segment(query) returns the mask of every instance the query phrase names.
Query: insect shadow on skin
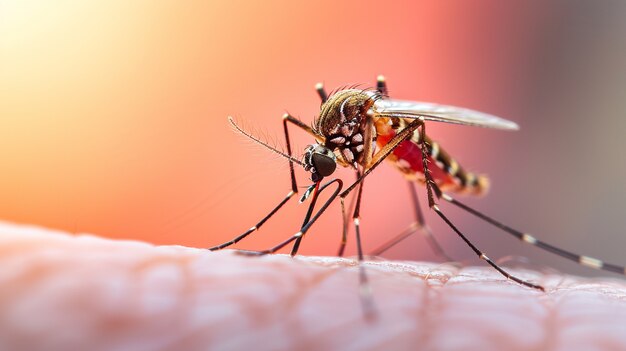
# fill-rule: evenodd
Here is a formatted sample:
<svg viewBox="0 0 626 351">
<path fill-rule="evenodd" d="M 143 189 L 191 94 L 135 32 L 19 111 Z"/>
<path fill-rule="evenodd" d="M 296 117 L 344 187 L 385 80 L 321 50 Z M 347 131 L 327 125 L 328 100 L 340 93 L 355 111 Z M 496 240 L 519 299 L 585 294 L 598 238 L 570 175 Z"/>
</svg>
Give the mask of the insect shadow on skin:
<svg viewBox="0 0 626 351">
<path fill-rule="evenodd" d="M 329 96 L 320 82 L 315 87 L 322 102 L 319 117 L 309 126 L 287 113 L 282 117 L 286 144 L 286 152 L 278 149 L 240 127 L 229 116 L 229 121 L 235 130 L 289 161 L 291 189 L 281 202 L 256 224 L 232 240 L 208 249 L 219 250 L 235 244 L 257 230 L 298 192 L 294 164 L 302 167 L 311 174 L 311 183 L 300 198 L 301 203 L 311 199 L 300 230 L 287 239 L 270 249 L 259 251 L 237 251 L 242 254 L 255 256 L 273 253 L 292 243 L 291 255 L 295 256 L 307 231 L 335 199 L 339 196 L 344 224 L 338 256 L 344 255 L 350 216 L 346 211 L 345 198 L 354 190 L 358 190 L 350 209 L 356 239 L 362 302 L 367 317 L 375 314 L 367 275 L 363 263 L 364 258 L 360 234 L 360 208 L 364 179 L 386 159 L 408 179 L 416 221 L 404 231 L 395 236 L 371 253 L 379 255 L 416 232 L 421 232 L 437 254 L 449 260 L 427 225 L 419 204 L 416 185 L 425 184 L 429 207 L 470 247 L 475 254 L 505 277 L 523 286 L 543 291 L 544 287 L 512 275 L 495 263 L 457 228 L 439 207 L 436 200 L 442 200 L 458 207 L 524 242 L 585 266 L 626 275 L 625 267 L 606 263 L 598 259 L 570 252 L 544 242 L 531 235 L 510 227 L 460 202 L 444 191 L 477 195 L 485 193 L 488 187 L 488 178 L 467 171 L 440 145 L 426 134 L 426 121 L 433 121 L 516 131 L 519 127 L 513 122 L 495 116 L 464 108 L 422 102 L 406 101 L 389 98 L 385 78 L 379 75 L 375 89 L 362 89 L 352 86 L 336 89 Z M 314 137 L 316 143 L 307 147 L 301 160 L 293 157 L 289 135 L 289 124 L 296 126 Z M 356 179 L 343 190 L 343 180 L 337 178 L 323 182 L 336 171 L 337 165 L 355 170 Z M 320 194 L 328 188 L 334 189 L 328 199 L 314 212 Z"/>
</svg>

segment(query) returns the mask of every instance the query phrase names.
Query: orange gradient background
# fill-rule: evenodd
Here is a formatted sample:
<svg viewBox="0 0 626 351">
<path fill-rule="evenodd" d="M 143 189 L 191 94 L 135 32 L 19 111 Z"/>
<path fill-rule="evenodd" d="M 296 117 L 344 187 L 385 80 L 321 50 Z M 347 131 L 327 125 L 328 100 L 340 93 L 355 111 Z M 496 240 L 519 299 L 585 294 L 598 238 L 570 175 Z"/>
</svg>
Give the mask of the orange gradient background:
<svg viewBox="0 0 626 351">
<path fill-rule="evenodd" d="M 460 105 L 502 116 L 521 124 L 521 131 L 515 133 L 431 123 L 428 131 L 468 169 L 491 175 L 492 191 L 483 199 L 466 199 L 471 205 L 525 231 L 566 248 L 625 265 L 626 229 L 626 169 L 624 132 L 626 128 L 626 7 L 623 3 L 555 2 L 405 2 L 321 1 L 306 3 L 286 1 L 245 2 L 229 1 L 161 2 L 0 1 L 0 219 L 110 237 L 144 240 L 155 243 L 207 247 L 227 240 L 254 224 L 289 192 L 288 163 L 231 131 L 225 119 L 230 115 L 282 146 L 281 115 L 287 110 L 309 124 L 320 108 L 313 84 L 322 80 L 329 89 L 352 83 L 373 84 L 377 74 L 385 74 L 393 97 Z M 413 217 L 405 182 L 393 168 L 384 165 L 365 184 L 362 221 L 365 248 L 370 250 L 407 226 Z M 542 265 L 585 274 L 590 272 L 529 248 L 443 203 L 453 220 L 491 256 L 522 255 Z M 239 248 L 264 249 L 296 233 L 306 209 L 295 200 Z M 305 254 L 334 254 L 339 241 L 341 221 L 336 203 L 309 233 L 300 251 Z M 450 254 L 461 259 L 473 259 L 471 252 L 434 215 L 427 218 Z M 388 257 L 404 259 L 435 259 L 422 239 L 417 236 L 390 251 Z M 298 155 L 312 139 L 295 130 L 291 132 Z M 309 185 L 307 175 L 299 171 L 299 186 Z M 354 176 L 343 169 L 338 175 L 349 181 Z M 354 240 L 351 236 L 347 253 L 354 254 Z"/>
</svg>

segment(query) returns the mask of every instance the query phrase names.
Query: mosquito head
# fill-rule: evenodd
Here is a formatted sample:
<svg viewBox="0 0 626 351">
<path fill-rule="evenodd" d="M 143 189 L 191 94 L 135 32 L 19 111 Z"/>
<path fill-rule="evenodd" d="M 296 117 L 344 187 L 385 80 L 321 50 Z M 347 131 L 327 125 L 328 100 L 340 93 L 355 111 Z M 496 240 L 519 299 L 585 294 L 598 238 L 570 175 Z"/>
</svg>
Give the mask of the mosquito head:
<svg viewBox="0 0 626 351">
<path fill-rule="evenodd" d="M 312 174 L 311 178 L 314 182 L 318 182 L 324 177 L 331 175 L 335 170 L 337 166 L 335 154 L 331 150 L 320 144 L 311 145 L 306 148 L 303 160 L 305 170 L 310 171 Z"/>
</svg>

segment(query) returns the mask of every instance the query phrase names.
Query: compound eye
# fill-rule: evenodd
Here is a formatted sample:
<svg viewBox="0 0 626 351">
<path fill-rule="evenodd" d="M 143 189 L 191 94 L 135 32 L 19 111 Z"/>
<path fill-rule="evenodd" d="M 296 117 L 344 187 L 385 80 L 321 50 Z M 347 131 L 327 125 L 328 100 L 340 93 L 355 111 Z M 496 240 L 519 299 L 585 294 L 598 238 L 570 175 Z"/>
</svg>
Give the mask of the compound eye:
<svg viewBox="0 0 626 351">
<path fill-rule="evenodd" d="M 316 172 L 325 177 L 331 175 L 335 170 L 337 165 L 335 160 L 331 157 L 324 154 L 318 153 L 312 153 L 312 162 Z"/>
</svg>

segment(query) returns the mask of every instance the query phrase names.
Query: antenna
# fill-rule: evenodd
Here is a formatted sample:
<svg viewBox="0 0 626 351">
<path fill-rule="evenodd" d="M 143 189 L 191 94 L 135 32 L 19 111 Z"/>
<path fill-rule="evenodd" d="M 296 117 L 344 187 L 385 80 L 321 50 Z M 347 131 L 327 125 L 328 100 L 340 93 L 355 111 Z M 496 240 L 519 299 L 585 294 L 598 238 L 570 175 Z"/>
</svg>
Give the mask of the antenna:
<svg viewBox="0 0 626 351">
<path fill-rule="evenodd" d="M 301 166 L 304 167 L 303 162 L 281 151 L 270 145 L 264 141 L 253 135 L 247 132 L 236 124 L 234 120 L 231 116 L 228 116 L 228 120 L 229 122 L 235 130 L 247 137 L 277 154 L 280 155 Z"/>
</svg>

